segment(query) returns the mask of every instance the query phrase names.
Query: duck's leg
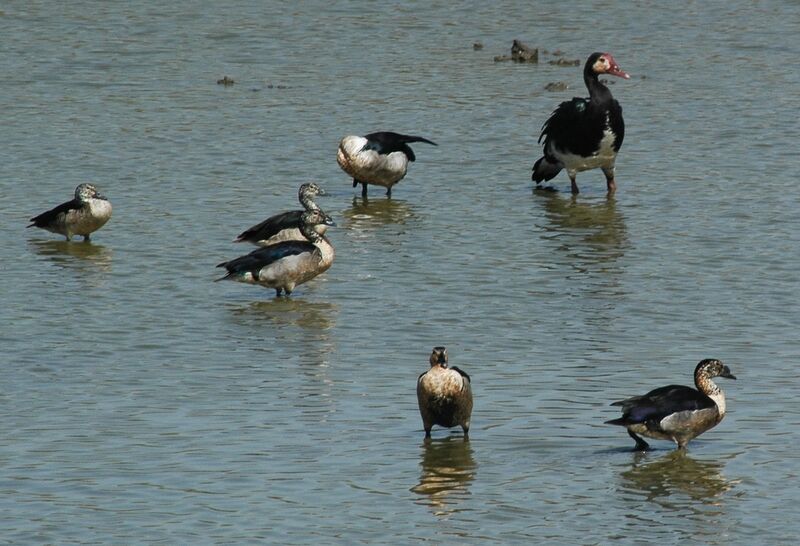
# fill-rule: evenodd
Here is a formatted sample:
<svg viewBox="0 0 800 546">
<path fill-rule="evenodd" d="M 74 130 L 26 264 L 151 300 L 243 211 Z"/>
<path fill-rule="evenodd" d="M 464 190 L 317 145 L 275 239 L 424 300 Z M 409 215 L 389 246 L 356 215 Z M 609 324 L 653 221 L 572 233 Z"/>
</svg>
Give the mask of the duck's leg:
<svg viewBox="0 0 800 546">
<path fill-rule="evenodd" d="M 90 235 L 88 234 L 83 236 L 83 241 L 85 242 L 89 242 L 90 240 Z"/>
<path fill-rule="evenodd" d="M 431 428 L 425 428 L 425 437 L 427 438 L 431 438 Z"/>
<path fill-rule="evenodd" d="M 645 451 L 650 448 L 649 444 L 636 434 L 630 430 L 628 430 L 628 435 L 636 441 L 636 445 L 634 449 L 638 451 Z"/>
<path fill-rule="evenodd" d="M 603 171 L 606 178 L 607 184 L 607 190 L 610 195 L 616 191 L 615 174 L 615 169 L 616 168 L 612 167 L 607 169 L 603 167 Z"/>
<path fill-rule="evenodd" d="M 353 178 L 353 188 L 357 187 L 357 186 L 359 183 L 359 181 L 355 178 Z"/>
<path fill-rule="evenodd" d="M 386 196 L 389 198 L 391 198 L 391 194 L 392 190 L 390 185 L 387 189 Z"/>
<path fill-rule="evenodd" d="M 276 292 L 276 297 L 280 297 L 282 292 L 282 288 L 278 287 L 279 288 L 275 288 Z"/>
<path fill-rule="evenodd" d="M 574 196 L 575 195 L 579 194 L 579 189 L 576 182 L 577 171 L 568 171 L 568 175 L 570 179 L 571 183 L 571 192 Z"/>
<path fill-rule="evenodd" d="M 362 197 L 365 198 L 367 197 L 367 186 L 368 186 L 366 182 L 362 182 Z"/>
</svg>

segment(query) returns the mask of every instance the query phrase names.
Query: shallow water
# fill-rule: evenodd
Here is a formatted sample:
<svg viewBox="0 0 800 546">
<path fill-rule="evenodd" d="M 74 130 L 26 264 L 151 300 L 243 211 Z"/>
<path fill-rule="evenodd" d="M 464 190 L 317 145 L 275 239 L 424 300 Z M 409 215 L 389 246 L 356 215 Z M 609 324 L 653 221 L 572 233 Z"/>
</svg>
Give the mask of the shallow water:
<svg viewBox="0 0 800 546">
<path fill-rule="evenodd" d="M 0 543 L 414 543 L 739 544 L 796 542 L 800 427 L 796 377 L 799 204 L 794 188 L 798 86 L 796 28 L 800 7 L 791 3 L 708 2 L 685 7 L 567 2 L 555 10 L 510 2 L 449 7 L 410 2 L 397 7 L 343 3 L 124 4 L 11 2 L 0 8 L 4 166 L 0 258 L 4 281 L 2 427 L 0 450 Z M 584 93 L 579 68 L 523 65 L 493 62 L 517 39 L 579 59 L 598 49 L 610 51 L 633 78 L 610 87 L 626 112 L 626 140 L 617 163 L 618 193 L 607 199 L 600 171 L 579 174 L 581 194 L 572 198 L 565 174 L 552 181 L 559 192 L 531 192 L 530 167 L 539 156 L 538 129 L 558 102 Z M 338 252 L 333 268 L 286 299 L 274 299 L 272 291 L 234 283 L 215 283 L 215 264 L 250 250 L 229 241 L 241 230 L 276 212 L 296 208 L 297 186 L 317 179 L 330 194 L 319 202 L 340 224 L 329 232 Z M 619 415 L 609 402 L 669 383 L 689 384 L 694 365 L 705 356 L 723 359 L 740 380 L 724 382 L 730 414 L 681 455 L 662 441 L 648 454 L 633 453 L 626 431 L 602 423 Z M 414 145 L 418 160 L 387 201 L 376 187 L 365 202 L 335 162 L 335 146 L 342 135 L 378 130 L 422 134 L 440 146 Z M 413 387 L 433 345 L 447 345 L 450 359 L 474 378 L 475 403 L 471 439 L 435 428 L 433 441 L 424 442 Z M 114 218 L 88 244 L 63 242 L 49 233 L 23 229 L 28 218 L 69 198 L 82 181 L 93 181 L 114 203 Z M 570 84 L 564 93 L 543 90 L 553 80 Z M 215 83 L 226 74 L 237 82 L 228 88 Z"/>
</svg>

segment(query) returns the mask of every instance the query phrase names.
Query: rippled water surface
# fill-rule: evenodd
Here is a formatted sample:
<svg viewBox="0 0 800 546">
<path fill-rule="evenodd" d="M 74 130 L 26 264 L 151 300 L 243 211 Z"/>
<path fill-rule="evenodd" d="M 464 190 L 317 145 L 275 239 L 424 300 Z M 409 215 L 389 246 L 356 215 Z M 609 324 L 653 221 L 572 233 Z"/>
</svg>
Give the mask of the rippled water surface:
<svg viewBox="0 0 800 546">
<path fill-rule="evenodd" d="M 798 27 L 800 8 L 793 2 L 615 3 L 602 2 L 433 4 L 208 2 L 11 2 L 0 5 L 2 146 L 2 390 L 0 394 L 0 543 L 551 544 L 790 544 L 799 541 L 800 406 L 797 397 L 800 206 L 797 193 Z M 531 192 L 539 126 L 558 102 L 585 93 L 578 67 L 552 66 L 543 52 L 538 66 L 493 62 L 515 39 L 581 60 L 594 50 L 609 51 L 634 78 L 610 86 L 625 112 L 628 133 L 617 163 L 618 193 L 608 199 L 600 171 L 579 174 L 581 194 L 573 199 L 564 173 L 553 181 L 557 192 Z M 318 180 L 330 194 L 319 202 L 340 224 L 330 232 L 338 254 L 332 269 L 285 299 L 274 299 L 272 291 L 235 283 L 217 283 L 214 265 L 250 249 L 229 242 L 239 231 L 276 212 L 297 208 L 296 187 L 307 180 Z M 619 414 L 608 402 L 670 383 L 690 384 L 693 367 L 703 357 L 722 358 L 740 379 L 720 382 L 728 396 L 729 416 L 680 455 L 658 440 L 652 453 L 634 453 L 624 429 L 602 425 Z M 417 161 L 388 201 L 376 187 L 365 201 L 334 161 L 339 138 L 377 130 L 422 134 L 440 145 L 415 144 Z M 476 394 L 471 440 L 438 428 L 425 444 L 413 387 L 433 345 L 447 345 L 452 363 L 470 372 Z M 28 218 L 69 198 L 78 182 L 93 181 L 114 203 L 114 218 L 87 245 L 24 227 Z M 567 82 L 567 91 L 545 92 L 547 82 Z M 237 82 L 228 88 L 215 83 L 226 74 Z"/>
</svg>

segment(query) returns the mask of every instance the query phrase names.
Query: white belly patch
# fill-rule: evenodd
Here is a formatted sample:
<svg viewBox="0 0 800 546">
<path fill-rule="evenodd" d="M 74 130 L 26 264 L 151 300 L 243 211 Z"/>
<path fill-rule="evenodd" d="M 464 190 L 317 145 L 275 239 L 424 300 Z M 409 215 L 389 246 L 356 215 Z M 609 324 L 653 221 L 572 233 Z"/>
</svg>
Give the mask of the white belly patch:
<svg viewBox="0 0 800 546">
<path fill-rule="evenodd" d="M 568 172 L 578 172 L 597 168 L 612 169 L 614 166 L 617 153 L 613 147 L 615 140 L 615 135 L 608 127 L 604 130 L 598 151 L 591 156 L 585 157 L 558 149 L 551 142 L 548 153 L 557 158 Z"/>
</svg>

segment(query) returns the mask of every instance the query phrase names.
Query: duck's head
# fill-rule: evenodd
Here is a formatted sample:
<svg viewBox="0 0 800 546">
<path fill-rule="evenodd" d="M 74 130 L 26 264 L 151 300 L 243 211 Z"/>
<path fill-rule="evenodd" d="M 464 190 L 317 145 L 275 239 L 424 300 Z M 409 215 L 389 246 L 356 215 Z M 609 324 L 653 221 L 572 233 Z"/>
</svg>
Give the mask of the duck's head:
<svg viewBox="0 0 800 546">
<path fill-rule="evenodd" d="M 336 226 L 336 224 L 332 218 L 321 210 L 312 210 L 304 213 L 301 217 L 303 224 L 310 225 L 316 225 L 323 224 L 327 226 Z"/>
<path fill-rule="evenodd" d="M 322 195 L 325 195 L 325 192 L 320 186 L 313 182 L 305 183 L 300 186 L 298 193 L 298 196 L 301 200 L 304 196 L 309 197 L 314 197 Z"/>
<path fill-rule="evenodd" d="M 75 199 L 83 203 L 87 202 L 91 199 L 96 199 L 107 200 L 107 198 L 99 193 L 94 185 L 88 183 L 85 183 L 78 185 L 75 191 Z"/>
<path fill-rule="evenodd" d="M 430 357 L 430 361 L 431 367 L 438 366 L 442 368 L 448 368 L 448 358 L 446 348 L 442 346 L 434 347 Z"/>
<path fill-rule="evenodd" d="M 731 379 L 737 379 L 731 372 L 728 366 L 724 364 L 719 360 L 715 359 L 705 359 L 699 362 L 695 370 L 695 378 L 703 377 L 708 378 L 719 377 Z"/>
<path fill-rule="evenodd" d="M 629 79 L 630 75 L 622 70 L 611 54 L 599 52 L 594 52 L 588 59 L 585 68 L 585 70 L 597 75 L 605 74 L 620 77 L 625 79 Z"/>
</svg>

